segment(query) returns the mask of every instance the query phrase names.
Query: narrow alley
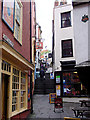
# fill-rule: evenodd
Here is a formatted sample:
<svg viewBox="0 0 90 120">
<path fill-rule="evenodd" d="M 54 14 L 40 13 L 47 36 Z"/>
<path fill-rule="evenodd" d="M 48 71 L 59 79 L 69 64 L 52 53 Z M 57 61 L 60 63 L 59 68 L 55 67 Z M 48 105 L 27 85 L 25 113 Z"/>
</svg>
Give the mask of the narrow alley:
<svg viewBox="0 0 90 120">
<path fill-rule="evenodd" d="M 0 120 L 62 120 L 90 120 L 90 33 L 90 0 L 0 0 Z"/>
<path fill-rule="evenodd" d="M 48 119 L 46 118 L 53 120 L 64 120 L 64 117 L 74 117 L 74 114 L 72 110 L 72 107 L 77 106 L 78 106 L 78 103 L 72 102 L 74 103 L 70 102 L 64 102 L 63 105 L 63 110 L 64 112 L 61 111 L 61 109 L 55 109 L 55 113 L 54 110 L 54 104 L 50 104 L 49 101 L 49 94 L 45 95 L 39 95 L 37 94 L 33 96 L 33 114 L 30 114 L 27 119 L 27 120 L 43 118 Z"/>
</svg>

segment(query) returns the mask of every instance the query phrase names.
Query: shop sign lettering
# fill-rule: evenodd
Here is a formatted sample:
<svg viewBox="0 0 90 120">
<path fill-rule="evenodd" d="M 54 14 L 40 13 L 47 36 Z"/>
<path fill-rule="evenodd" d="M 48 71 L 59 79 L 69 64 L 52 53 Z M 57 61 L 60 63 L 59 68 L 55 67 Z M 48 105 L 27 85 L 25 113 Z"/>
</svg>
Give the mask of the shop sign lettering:
<svg viewBox="0 0 90 120">
<path fill-rule="evenodd" d="M 9 43 L 9 46 L 10 44 L 13 48 L 14 44 L 4 33 L 3 35 L 3 39 L 8 43 Z"/>
</svg>

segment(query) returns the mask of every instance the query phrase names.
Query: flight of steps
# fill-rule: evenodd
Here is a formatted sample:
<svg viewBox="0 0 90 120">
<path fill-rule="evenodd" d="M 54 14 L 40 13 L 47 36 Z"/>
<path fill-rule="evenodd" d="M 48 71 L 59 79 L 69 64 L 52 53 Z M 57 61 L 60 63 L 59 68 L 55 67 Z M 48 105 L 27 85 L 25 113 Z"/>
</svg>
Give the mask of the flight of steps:
<svg viewBox="0 0 90 120">
<path fill-rule="evenodd" d="M 35 87 L 34 94 L 44 94 L 55 93 L 55 80 L 54 79 L 50 79 L 50 74 L 48 73 L 45 74 L 45 80 L 44 78 L 40 78 L 36 79 L 35 83 Z"/>
</svg>

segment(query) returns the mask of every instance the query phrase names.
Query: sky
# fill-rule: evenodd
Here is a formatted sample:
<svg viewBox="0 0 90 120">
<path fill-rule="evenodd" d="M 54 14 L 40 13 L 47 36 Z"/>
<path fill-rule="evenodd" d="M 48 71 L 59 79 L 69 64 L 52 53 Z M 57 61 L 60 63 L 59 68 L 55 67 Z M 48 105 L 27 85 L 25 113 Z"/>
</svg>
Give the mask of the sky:
<svg viewBox="0 0 90 120">
<path fill-rule="evenodd" d="M 44 50 L 46 45 L 48 50 L 52 50 L 52 25 L 53 15 L 54 1 L 56 0 L 35 0 L 36 4 L 36 22 L 41 26 L 42 34 L 42 39 L 44 39 Z M 60 0 L 59 1 L 60 3 Z"/>
</svg>

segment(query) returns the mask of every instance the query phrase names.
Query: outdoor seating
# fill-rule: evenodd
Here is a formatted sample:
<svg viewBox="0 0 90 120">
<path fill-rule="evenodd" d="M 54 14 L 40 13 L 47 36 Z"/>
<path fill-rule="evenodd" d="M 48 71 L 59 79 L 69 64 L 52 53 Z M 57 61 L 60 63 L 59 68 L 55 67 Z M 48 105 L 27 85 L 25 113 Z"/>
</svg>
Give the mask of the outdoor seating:
<svg viewBox="0 0 90 120">
<path fill-rule="evenodd" d="M 83 115 L 84 116 L 88 118 L 90 118 L 90 100 L 80 100 L 79 102 L 81 103 L 80 107 L 75 107 L 71 109 L 74 111 L 75 117 L 82 117 L 83 119 Z"/>
<path fill-rule="evenodd" d="M 82 106 L 89 107 L 90 107 L 90 100 L 81 100 L 79 101 L 81 104 L 81 108 Z"/>
<path fill-rule="evenodd" d="M 83 117 L 84 116 L 84 112 L 87 111 L 89 111 L 90 113 L 90 108 L 86 107 L 75 107 L 71 109 L 74 111 L 75 117 Z"/>
<path fill-rule="evenodd" d="M 83 114 L 83 116 L 88 117 L 86 118 L 90 118 L 90 111 L 85 111 Z"/>
</svg>

